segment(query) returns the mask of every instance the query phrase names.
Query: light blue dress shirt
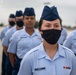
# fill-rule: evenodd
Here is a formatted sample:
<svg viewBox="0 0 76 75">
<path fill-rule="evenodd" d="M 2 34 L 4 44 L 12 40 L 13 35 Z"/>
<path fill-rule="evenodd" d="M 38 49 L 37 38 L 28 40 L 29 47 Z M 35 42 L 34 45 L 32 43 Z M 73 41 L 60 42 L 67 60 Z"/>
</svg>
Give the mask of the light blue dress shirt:
<svg viewBox="0 0 76 75">
<path fill-rule="evenodd" d="M 58 41 L 59 44 L 63 45 L 64 42 L 67 36 L 67 30 L 64 28 L 63 27 L 61 34 L 61 35 Z"/>
<path fill-rule="evenodd" d="M 20 68 L 18 74 L 19 75 L 76 75 L 76 58 L 73 52 L 67 48 L 61 45 L 58 45 L 58 50 L 53 59 L 50 58 L 45 51 L 43 44 L 44 43 L 41 44 L 35 48 L 29 51 L 24 57 L 21 63 Z"/>
<path fill-rule="evenodd" d="M 69 48 L 70 49 L 76 54 L 76 30 L 75 30 L 70 33 L 69 34 L 66 39 L 63 45 Z"/>
<path fill-rule="evenodd" d="M 4 37 L 6 32 L 10 29 L 9 26 L 5 26 L 7 27 L 4 27 L 0 35 L 0 36 L 1 41 Z"/>
<path fill-rule="evenodd" d="M 14 27 L 13 27 L 6 32 L 5 36 L 2 41 L 2 45 L 5 46 L 7 46 L 8 48 L 10 41 L 11 43 L 11 38 L 15 31 L 16 33 L 17 30 L 15 25 Z"/>
<path fill-rule="evenodd" d="M 25 54 L 31 49 L 37 46 L 42 42 L 42 38 L 38 31 L 36 30 L 34 30 L 34 32 L 31 36 L 27 33 L 25 29 L 21 29 L 23 30 L 18 31 L 13 35 L 11 39 L 12 39 L 12 40 L 9 46 L 8 51 L 10 53 L 16 54 L 18 57 L 18 58 L 22 59 Z"/>
</svg>

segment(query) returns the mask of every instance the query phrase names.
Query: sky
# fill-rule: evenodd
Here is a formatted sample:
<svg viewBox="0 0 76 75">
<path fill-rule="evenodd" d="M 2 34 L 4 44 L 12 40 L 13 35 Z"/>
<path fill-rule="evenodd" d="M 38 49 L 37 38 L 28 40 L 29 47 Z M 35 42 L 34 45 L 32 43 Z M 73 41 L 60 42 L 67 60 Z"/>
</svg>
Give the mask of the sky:
<svg viewBox="0 0 76 75">
<path fill-rule="evenodd" d="M 4 24 L 8 24 L 8 18 L 10 13 L 14 13 L 14 15 L 17 10 L 22 10 L 24 13 L 24 9 L 27 7 L 33 7 L 35 10 L 36 15 L 36 19 L 38 22 L 42 13 L 43 8 L 45 5 L 52 6 L 56 6 L 58 10 L 59 14 L 62 19 L 63 23 L 62 21 L 63 25 L 72 26 L 70 27 L 76 26 L 76 0 L 0 0 L 0 22 L 3 22 Z"/>
</svg>

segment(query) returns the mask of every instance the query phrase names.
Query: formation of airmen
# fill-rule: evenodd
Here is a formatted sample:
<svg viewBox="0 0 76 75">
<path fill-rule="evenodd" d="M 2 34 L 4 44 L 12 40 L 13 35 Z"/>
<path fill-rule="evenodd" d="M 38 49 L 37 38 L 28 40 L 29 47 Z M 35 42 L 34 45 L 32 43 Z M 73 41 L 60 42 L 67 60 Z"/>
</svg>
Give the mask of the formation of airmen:
<svg viewBox="0 0 76 75">
<path fill-rule="evenodd" d="M 35 11 L 33 7 L 26 7 L 23 12 L 20 10 L 16 11 L 16 13 L 14 14 L 10 14 L 8 20 L 9 25 L 4 28 L 1 33 L 0 38 L 2 42 L 3 49 L 2 62 L 2 74 L 0 75 L 76 75 L 76 70 L 75 72 L 76 66 L 76 56 L 75 58 L 76 52 L 76 41 L 75 43 L 76 38 L 75 35 L 76 31 L 74 31 L 67 36 L 67 31 L 62 25 L 62 21 L 58 12 L 57 7 L 53 6 L 52 7 L 46 6 L 44 6 L 39 23 L 39 25 L 38 29 L 35 29 L 34 27 L 36 20 L 36 16 Z"/>
</svg>

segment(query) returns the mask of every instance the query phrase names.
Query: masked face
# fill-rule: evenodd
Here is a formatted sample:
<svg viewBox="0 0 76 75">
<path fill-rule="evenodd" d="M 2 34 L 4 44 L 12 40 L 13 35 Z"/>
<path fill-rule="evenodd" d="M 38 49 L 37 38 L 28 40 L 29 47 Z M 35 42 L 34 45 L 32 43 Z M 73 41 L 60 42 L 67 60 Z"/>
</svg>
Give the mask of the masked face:
<svg viewBox="0 0 76 75">
<path fill-rule="evenodd" d="M 56 44 L 61 34 L 61 26 L 60 21 L 61 20 L 57 19 L 52 21 L 43 20 L 42 23 L 40 30 L 40 32 L 44 40 L 48 43 L 54 45 L 52 44 Z"/>
<path fill-rule="evenodd" d="M 47 30 L 40 30 L 43 32 L 42 36 L 45 41 L 50 44 L 56 44 L 61 34 L 61 30 L 51 29 Z"/>
<path fill-rule="evenodd" d="M 23 27 L 24 24 L 22 20 L 18 20 L 20 21 L 16 21 L 17 26 L 22 27 Z"/>
<path fill-rule="evenodd" d="M 15 22 L 13 21 L 9 21 L 9 24 L 12 26 L 16 25 L 15 24 Z"/>
</svg>

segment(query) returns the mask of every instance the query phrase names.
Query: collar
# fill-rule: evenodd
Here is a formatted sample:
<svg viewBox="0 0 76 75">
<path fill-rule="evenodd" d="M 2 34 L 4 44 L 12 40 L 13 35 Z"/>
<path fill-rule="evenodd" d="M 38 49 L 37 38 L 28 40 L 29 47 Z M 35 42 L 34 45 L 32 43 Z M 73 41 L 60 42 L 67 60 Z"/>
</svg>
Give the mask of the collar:
<svg viewBox="0 0 76 75">
<path fill-rule="evenodd" d="M 58 44 L 58 52 L 59 56 L 66 57 L 65 54 L 64 47 L 62 45 Z"/>
<path fill-rule="evenodd" d="M 30 36 L 26 31 L 25 28 L 22 29 L 17 32 L 20 34 L 20 37 L 30 37 Z M 38 31 L 34 29 L 34 32 L 31 36 L 34 36 L 39 35 L 39 33 L 37 32 Z"/>
<path fill-rule="evenodd" d="M 13 32 L 17 31 L 16 26 L 15 26 L 12 28 Z"/>
<path fill-rule="evenodd" d="M 59 57 L 67 57 L 65 56 L 64 47 L 63 49 L 62 45 L 58 44 L 58 50 L 56 54 L 57 55 L 55 55 L 53 60 L 54 60 Z M 44 57 L 48 58 L 47 52 L 46 54 L 44 47 L 42 42 L 39 47 L 39 51 L 40 49 L 39 53 L 40 51 L 38 58 L 39 59 L 46 58 Z"/>
<path fill-rule="evenodd" d="M 40 36 L 40 35 L 37 29 L 34 29 L 34 32 L 31 36 Z M 26 33 L 26 29 L 24 29 L 25 34 L 28 36 L 30 36 L 27 32 Z"/>
<path fill-rule="evenodd" d="M 39 54 L 38 59 L 40 59 L 46 57 L 47 55 L 44 48 L 43 43 L 41 43 L 39 47 Z"/>
</svg>

